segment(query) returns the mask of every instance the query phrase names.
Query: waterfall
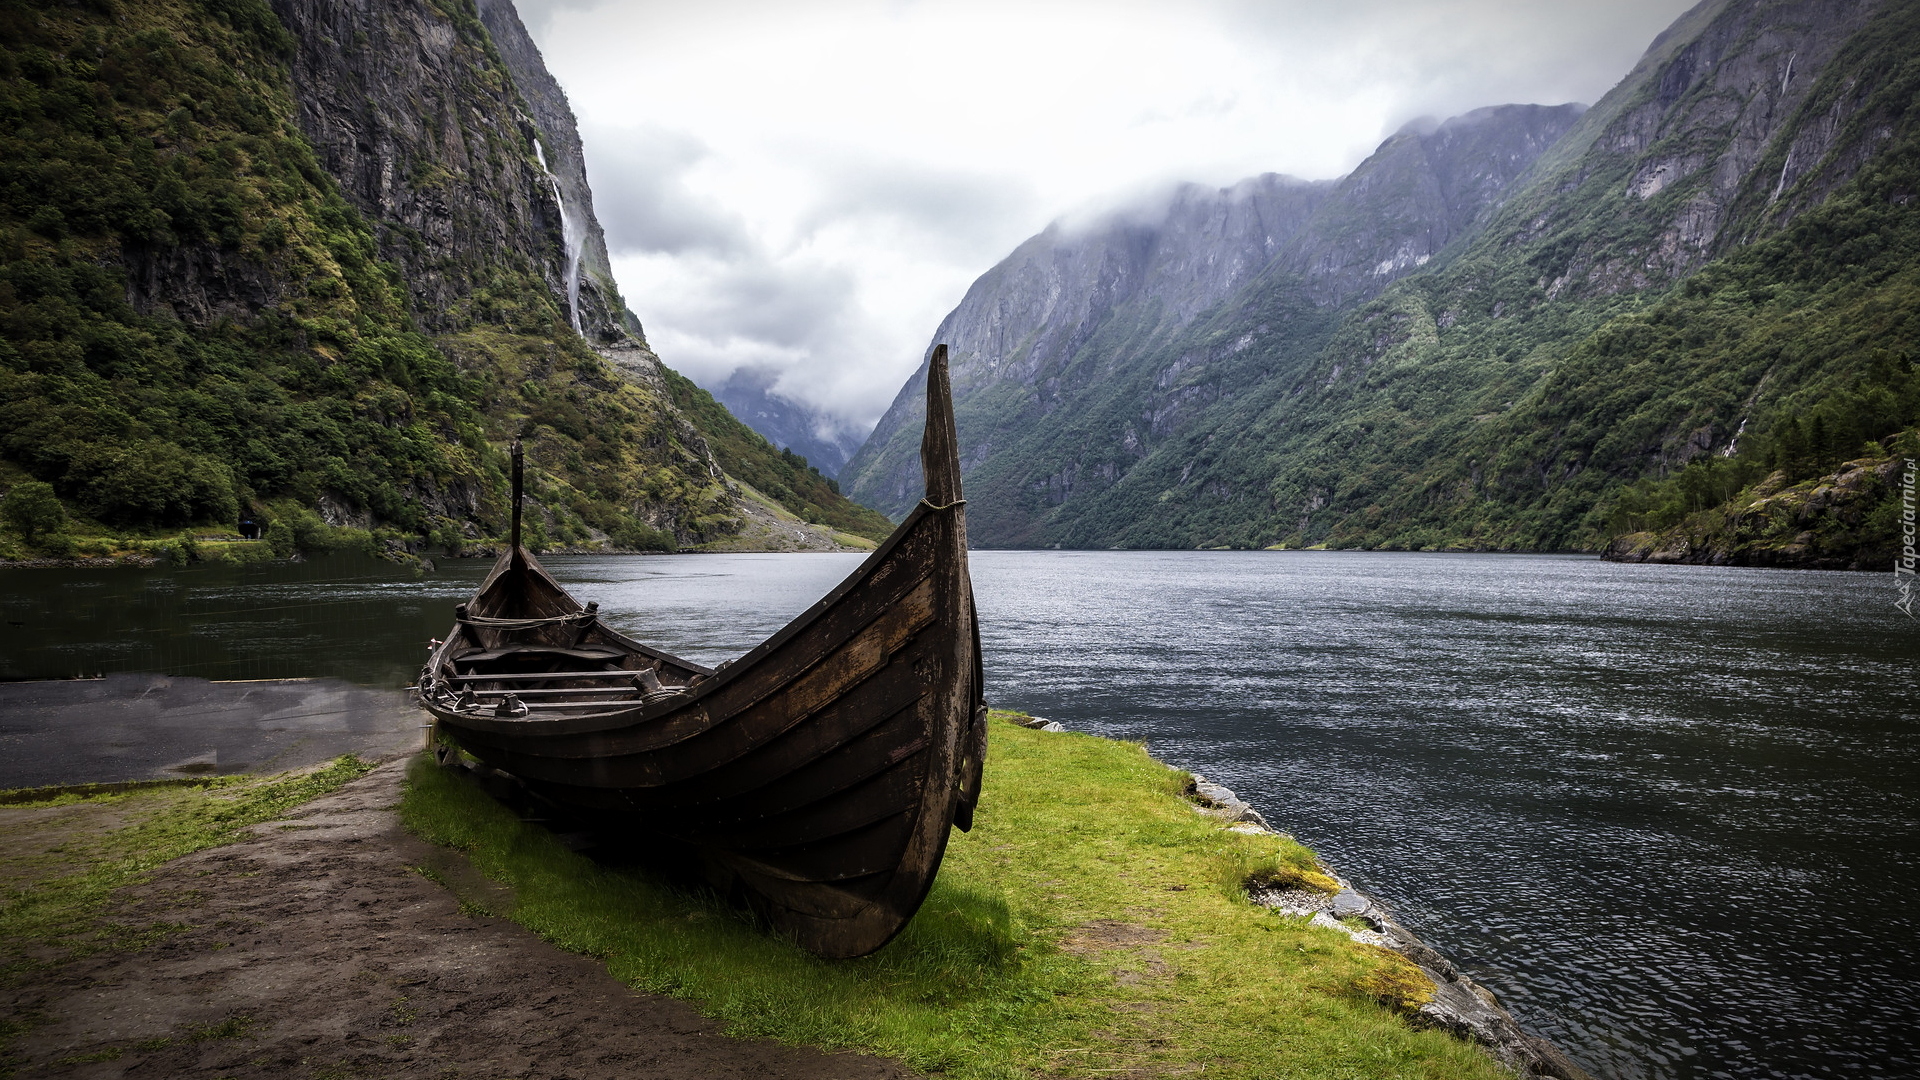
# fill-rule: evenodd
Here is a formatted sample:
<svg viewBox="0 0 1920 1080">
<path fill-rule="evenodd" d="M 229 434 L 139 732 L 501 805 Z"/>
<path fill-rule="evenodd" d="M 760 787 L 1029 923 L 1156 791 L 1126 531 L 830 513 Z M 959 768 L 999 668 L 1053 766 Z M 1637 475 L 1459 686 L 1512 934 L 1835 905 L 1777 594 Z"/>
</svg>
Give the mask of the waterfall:
<svg viewBox="0 0 1920 1080">
<path fill-rule="evenodd" d="M 580 267 L 584 240 L 583 231 L 568 210 L 559 182 L 548 166 L 540 140 L 535 138 L 536 158 L 552 189 L 560 214 L 567 264 L 565 279 L 571 325 L 577 334 L 583 332 L 579 311 Z"/>
</svg>

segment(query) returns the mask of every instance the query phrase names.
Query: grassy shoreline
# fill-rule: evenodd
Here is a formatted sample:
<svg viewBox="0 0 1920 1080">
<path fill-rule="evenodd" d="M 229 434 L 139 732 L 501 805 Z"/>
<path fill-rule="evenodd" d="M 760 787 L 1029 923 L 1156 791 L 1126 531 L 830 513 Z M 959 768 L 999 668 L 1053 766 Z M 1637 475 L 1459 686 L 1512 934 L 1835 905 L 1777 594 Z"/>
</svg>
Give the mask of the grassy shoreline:
<svg viewBox="0 0 1920 1080">
<path fill-rule="evenodd" d="M 1251 1078 L 1510 1077 L 1477 1047 L 1441 1032 L 1416 1030 L 1406 1017 L 1433 989 L 1403 957 L 1248 902 L 1243 885 L 1251 876 L 1310 886 L 1327 881 L 1312 853 L 1286 837 L 1230 832 L 1181 797 L 1189 777 L 1149 757 L 1142 746 L 1088 736 L 1030 731 L 995 713 L 983 803 L 973 832 L 955 835 L 932 896 L 901 937 L 873 956 L 850 962 L 823 962 L 757 929 L 712 898 L 632 871 L 601 867 L 508 812 L 461 778 L 421 762 L 412 772 L 402 820 L 423 838 L 463 851 L 481 874 L 510 888 L 512 899 L 479 900 L 563 948 L 597 957 L 635 989 L 682 997 L 738 1035 L 895 1056 L 922 1070 L 967 1078 L 1199 1074 Z"/>
</svg>

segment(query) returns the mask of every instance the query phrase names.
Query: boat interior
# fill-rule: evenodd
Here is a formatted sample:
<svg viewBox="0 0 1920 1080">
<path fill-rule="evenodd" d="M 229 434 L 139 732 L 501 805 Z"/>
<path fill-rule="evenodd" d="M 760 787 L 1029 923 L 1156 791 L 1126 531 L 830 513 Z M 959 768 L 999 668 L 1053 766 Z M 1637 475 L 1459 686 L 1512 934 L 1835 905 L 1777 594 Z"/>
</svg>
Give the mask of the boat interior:
<svg viewBox="0 0 1920 1080">
<path fill-rule="evenodd" d="M 597 604 L 591 603 L 568 614 L 525 618 L 474 615 L 465 603 L 456 608 L 458 643 L 444 651 L 431 683 L 452 699 L 448 704 L 459 710 L 504 718 L 550 715 L 574 716 L 654 704 L 687 692 L 712 674 L 707 669 L 658 652 L 623 637 L 600 622 Z"/>
</svg>

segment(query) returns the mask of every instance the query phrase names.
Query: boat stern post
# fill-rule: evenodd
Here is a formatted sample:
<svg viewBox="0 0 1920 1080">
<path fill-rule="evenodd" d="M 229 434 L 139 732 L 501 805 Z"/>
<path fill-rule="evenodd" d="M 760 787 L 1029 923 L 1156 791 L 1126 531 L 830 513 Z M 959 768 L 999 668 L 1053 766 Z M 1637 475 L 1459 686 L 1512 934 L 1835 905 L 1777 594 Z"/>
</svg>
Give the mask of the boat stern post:
<svg viewBox="0 0 1920 1080">
<path fill-rule="evenodd" d="M 951 579 L 943 586 L 951 591 L 951 604 L 964 620 L 964 628 L 956 636 L 953 663 L 959 676 L 954 692 L 958 699 L 949 706 L 965 716 L 954 751 L 957 762 L 952 821 L 962 831 L 970 831 L 978 799 L 986 751 L 987 729 L 977 618 L 966 555 L 968 547 L 955 414 L 952 407 L 948 345 L 936 344 L 928 361 L 926 419 L 921 450 L 926 506 L 949 514 L 950 542 L 954 549 Z"/>
<path fill-rule="evenodd" d="M 514 438 L 510 448 L 511 468 L 511 506 L 510 551 L 515 562 L 521 562 L 523 482 L 524 469 L 522 444 L 519 438 Z"/>
</svg>

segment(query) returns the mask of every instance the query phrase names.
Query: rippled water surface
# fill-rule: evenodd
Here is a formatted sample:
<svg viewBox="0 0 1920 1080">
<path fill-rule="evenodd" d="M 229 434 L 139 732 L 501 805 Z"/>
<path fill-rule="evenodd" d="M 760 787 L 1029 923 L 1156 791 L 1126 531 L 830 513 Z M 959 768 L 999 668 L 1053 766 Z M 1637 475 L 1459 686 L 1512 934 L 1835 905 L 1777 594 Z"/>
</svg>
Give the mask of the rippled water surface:
<svg viewBox="0 0 1920 1080">
<path fill-rule="evenodd" d="M 469 597 L 489 567 L 478 560 L 453 560 L 430 576 L 371 559 L 335 556 L 306 562 L 246 566 L 198 564 L 183 569 L 126 567 L 77 569 L 0 570 L 0 679 L 59 679 L 139 670 L 223 680 L 333 676 L 371 685 L 400 686 L 410 682 L 427 656 L 426 643 L 449 629 L 452 605 Z"/>
<path fill-rule="evenodd" d="M 1602 1077 L 1916 1077 L 1920 1023 L 1920 710 L 1913 695 L 1920 626 L 1894 611 L 1888 575 L 1624 566 L 1577 558 L 1321 553 L 980 552 L 973 557 L 991 699 L 1098 733 L 1147 740 L 1156 755 L 1231 786 L 1495 990 L 1522 1019 Z M 210 678 L 335 673 L 379 682 L 405 679 L 484 566 L 456 562 L 421 580 L 378 571 L 329 582 L 312 569 L 200 572 L 37 572 L 32 586 L 9 577 L 0 676 L 45 678 L 48 659 L 103 667 L 195 661 Z M 626 631 L 705 664 L 738 655 L 805 608 L 858 564 L 855 556 L 743 555 L 549 559 L 549 567 Z M 61 598 L 84 595 L 93 630 L 61 628 Z M 110 636 L 120 604 L 141 615 Z M 198 651 L 165 651 L 179 637 Z"/>
<path fill-rule="evenodd" d="M 1890 575 L 1611 565 L 1577 558 L 1316 553 L 985 553 L 975 562 L 994 698 L 1087 730 L 1147 740 L 1157 755 L 1227 784 L 1310 845 L 1496 991 L 1521 1018 L 1599 1074 L 1617 1077 L 1920 1076 L 1920 957 L 1915 658 L 1920 628 L 1892 609 Z"/>
</svg>

